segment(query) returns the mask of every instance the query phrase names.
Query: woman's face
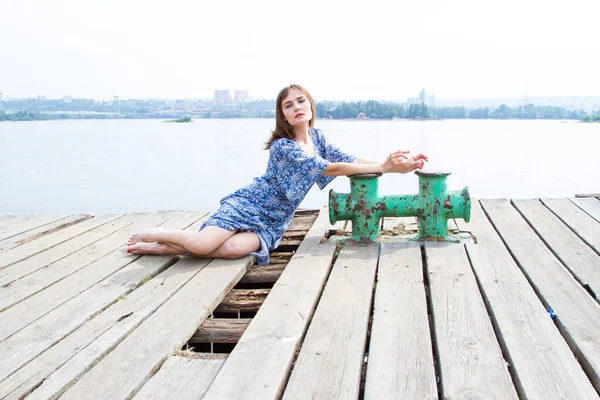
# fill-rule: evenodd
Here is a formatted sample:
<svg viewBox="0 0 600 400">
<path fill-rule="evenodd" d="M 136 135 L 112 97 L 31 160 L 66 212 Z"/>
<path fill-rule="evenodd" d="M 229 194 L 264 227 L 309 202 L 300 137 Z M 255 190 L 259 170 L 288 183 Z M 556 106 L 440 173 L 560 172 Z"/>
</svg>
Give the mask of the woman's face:
<svg viewBox="0 0 600 400">
<path fill-rule="evenodd" d="M 304 125 L 308 125 L 313 116 L 312 114 L 311 105 L 306 95 L 299 90 L 291 88 L 282 102 L 282 109 L 285 120 L 293 127 Z"/>
</svg>

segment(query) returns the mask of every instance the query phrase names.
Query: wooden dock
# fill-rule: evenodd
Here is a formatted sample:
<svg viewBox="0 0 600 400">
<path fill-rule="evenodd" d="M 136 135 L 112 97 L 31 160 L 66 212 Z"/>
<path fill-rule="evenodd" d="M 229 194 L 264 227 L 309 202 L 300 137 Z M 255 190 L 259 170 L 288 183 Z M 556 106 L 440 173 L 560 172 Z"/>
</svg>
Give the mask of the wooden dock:
<svg viewBox="0 0 600 400">
<path fill-rule="evenodd" d="M 600 200 L 592 196 L 571 199 L 497 200 L 474 201 L 470 223 L 450 220 L 449 229 L 464 238 L 463 243 L 419 243 L 406 240 L 417 231 L 415 218 L 390 218 L 382 221 L 381 245 L 358 247 L 337 245 L 330 237 L 346 235 L 349 223 L 328 224 L 327 210 L 300 210 L 268 266 L 255 266 L 251 257 L 235 260 L 217 260 L 163 256 L 131 256 L 124 251 L 128 236 L 141 229 L 151 227 L 196 230 L 208 212 L 164 212 L 117 215 L 52 215 L 0 216 L 0 399 L 292 399 L 600 399 Z"/>
</svg>

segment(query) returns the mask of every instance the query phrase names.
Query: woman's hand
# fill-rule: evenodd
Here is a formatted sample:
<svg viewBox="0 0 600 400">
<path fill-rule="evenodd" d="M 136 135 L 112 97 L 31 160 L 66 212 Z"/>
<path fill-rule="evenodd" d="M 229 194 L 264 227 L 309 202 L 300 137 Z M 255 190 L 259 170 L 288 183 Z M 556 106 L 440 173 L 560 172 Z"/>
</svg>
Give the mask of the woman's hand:
<svg viewBox="0 0 600 400">
<path fill-rule="evenodd" d="M 408 151 L 402 151 L 400 150 L 390 154 L 386 160 L 382 165 L 384 172 L 389 173 L 406 173 L 411 172 L 417 169 L 422 169 L 428 160 L 426 155 L 420 153 L 407 159 Z"/>
</svg>

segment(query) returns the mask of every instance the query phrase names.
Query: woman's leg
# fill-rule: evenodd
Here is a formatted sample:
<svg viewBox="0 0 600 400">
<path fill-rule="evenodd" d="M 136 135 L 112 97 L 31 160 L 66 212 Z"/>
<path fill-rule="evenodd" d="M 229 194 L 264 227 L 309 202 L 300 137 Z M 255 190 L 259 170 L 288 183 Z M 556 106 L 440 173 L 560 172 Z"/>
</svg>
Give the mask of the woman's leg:
<svg viewBox="0 0 600 400">
<path fill-rule="evenodd" d="M 234 259 L 243 257 L 261 248 L 261 244 L 258 235 L 252 232 L 238 232 L 226 241 L 218 248 L 209 254 L 201 256 L 202 257 L 219 258 Z"/>
<path fill-rule="evenodd" d="M 128 242 L 128 252 L 133 252 L 148 247 L 143 245 L 138 246 L 138 244 L 156 242 L 168 245 L 172 248 L 197 255 L 206 255 L 217 249 L 236 233 L 236 231 L 231 231 L 215 226 L 207 226 L 198 232 L 191 232 L 179 230 L 149 229 L 136 234 L 131 237 Z M 133 253 L 137 255 L 143 253 Z"/>
<path fill-rule="evenodd" d="M 222 258 L 233 259 L 243 257 L 251 253 L 260 249 L 260 241 L 257 235 L 251 232 L 240 232 L 234 234 L 215 250 L 206 254 L 200 254 L 192 253 L 194 256 L 206 258 Z M 186 251 L 182 247 L 154 242 L 150 243 L 144 242 L 139 242 L 129 246 L 128 251 L 133 254 L 176 254 L 183 255 Z"/>
</svg>

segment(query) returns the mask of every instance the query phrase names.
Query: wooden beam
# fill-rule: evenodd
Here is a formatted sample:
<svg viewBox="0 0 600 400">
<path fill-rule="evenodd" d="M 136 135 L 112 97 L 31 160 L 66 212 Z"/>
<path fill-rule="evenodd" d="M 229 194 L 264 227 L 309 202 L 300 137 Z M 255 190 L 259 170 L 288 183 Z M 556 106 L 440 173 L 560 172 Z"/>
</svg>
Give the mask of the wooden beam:
<svg viewBox="0 0 600 400">
<path fill-rule="evenodd" d="M 286 264 L 270 264 L 259 266 L 257 265 L 250 268 L 244 277 L 240 280 L 240 284 L 272 283 L 274 283 L 277 281 L 284 270 Z"/>
<path fill-rule="evenodd" d="M 211 318 L 204 321 L 203 323 L 189 341 L 191 343 L 237 343 L 244 332 L 252 320 L 253 319 Z"/>
<path fill-rule="evenodd" d="M 257 312 L 265 300 L 271 289 L 232 289 L 214 311 L 216 313 L 226 313 L 249 312 Z"/>
</svg>

